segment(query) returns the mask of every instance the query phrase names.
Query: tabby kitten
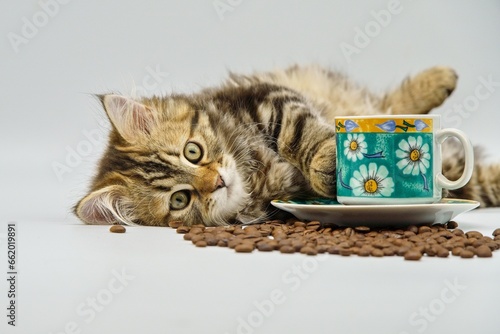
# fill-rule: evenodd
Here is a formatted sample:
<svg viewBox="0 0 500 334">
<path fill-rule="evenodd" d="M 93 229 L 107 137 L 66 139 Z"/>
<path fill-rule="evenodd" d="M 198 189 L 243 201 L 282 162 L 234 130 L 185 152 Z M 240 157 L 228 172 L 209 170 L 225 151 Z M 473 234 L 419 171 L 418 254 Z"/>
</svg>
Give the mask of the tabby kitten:
<svg viewBox="0 0 500 334">
<path fill-rule="evenodd" d="M 218 88 L 207 89 L 197 94 L 133 99 L 119 95 L 101 95 L 100 99 L 112 125 L 108 148 L 101 160 L 89 194 L 79 201 L 74 209 L 77 216 L 88 224 L 168 225 L 169 221 L 180 220 L 188 224 L 200 223 L 210 226 L 238 223 L 253 223 L 268 219 L 277 212 L 270 204 L 271 200 L 303 196 L 323 196 L 335 198 L 336 192 L 335 144 L 333 118 L 338 115 L 395 114 L 411 114 L 426 113 L 443 102 L 455 88 L 457 77 L 453 70 L 443 67 L 432 68 L 404 81 L 401 86 L 382 96 L 377 96 L 349 81 L 345 76 L 316 66 L 302 67 L 295 66 L 285 70 L 244 76 L 231 74 L 227 82 Z M 483 205 L 500 205 L 500 166 L 483 166 L 476 164 L 475 174 L 467 186 L 449 195 L 478 200 Z M 450 149 L 443 171 L 450 178 L 461 173 L 460 152 Z"/>
</svg>

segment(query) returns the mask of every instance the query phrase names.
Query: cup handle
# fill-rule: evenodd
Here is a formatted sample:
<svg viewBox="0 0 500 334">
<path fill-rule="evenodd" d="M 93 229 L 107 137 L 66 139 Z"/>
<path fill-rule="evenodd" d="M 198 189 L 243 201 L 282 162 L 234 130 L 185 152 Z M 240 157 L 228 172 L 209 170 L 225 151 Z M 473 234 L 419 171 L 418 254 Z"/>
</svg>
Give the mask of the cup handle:
<svg viewBox="0 0 500 334">
<path fill-rule="evenodd" d="M 440 130 L 436 133 L 436 139 L 440 146 L 447 138 L 452 137 L 458 138 L 463 147 L 465 153 L 464 157 L 465 163 L 463 172 L 459 179 L 452 181 L 446 178 L 441 172 L 436 175 L 436 182 L 439 187 L 451 190 L 457 189 L 463 187 L 469 181 L 471 177 L 473 172 L 474 162 L 474 158 L 473 147 L 471 142 L 469 138 L 462 131 L 457 129 L 448 128 Z"/>
</svg>

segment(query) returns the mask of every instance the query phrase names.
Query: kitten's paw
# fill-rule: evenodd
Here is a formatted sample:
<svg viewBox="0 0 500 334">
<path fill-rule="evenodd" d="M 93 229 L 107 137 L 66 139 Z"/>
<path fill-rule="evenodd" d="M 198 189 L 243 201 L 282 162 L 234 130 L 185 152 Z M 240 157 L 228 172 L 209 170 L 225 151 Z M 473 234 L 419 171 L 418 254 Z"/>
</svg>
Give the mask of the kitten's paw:
<svg viewBox="0 0 500 334">
<path fill-rule="evenodd" d="M 427 81 L 424 85 L 430 92 L 434 92 L 441 97 L 441 103 L 453 92 L 456 86 L 458 80 L 458 76 L 452 68 L 439 66 L 431 68 L 421 73 L 423 81 Z"/>
<path fill-rule="evenodd" d="M 309 177 L 310 184 L 314 191 L 323 196 L 330 197 L 336 197 L 336 155 L 335 140 L 329 140 L 321 147 L 311 161 Z"/>
<path fill-rule="evenodd" d="M 458 79 L 458 76 L 452 68 L 437 66 L 439 67 L 434 67 L 422 72 L 412 79 L 410 84 L 412 92 L 415 97 L 423 99 L 425 103 L 421 104 L 424 110 L 421 110 L 426 112 L 440 105 L 449 97 L 456 87 Z"/>
<path fill-rule="evenodd" d="M 456 72 L 452 68 L 438 66 L 426 70 L 409 79 L 405 80 L 400 87 L 387 95 L 384 102 L 383 109 L 390 110 L 392 114 L 424 114 L 441 105 L 455 89 L 458 79 Z"/>
</svg>

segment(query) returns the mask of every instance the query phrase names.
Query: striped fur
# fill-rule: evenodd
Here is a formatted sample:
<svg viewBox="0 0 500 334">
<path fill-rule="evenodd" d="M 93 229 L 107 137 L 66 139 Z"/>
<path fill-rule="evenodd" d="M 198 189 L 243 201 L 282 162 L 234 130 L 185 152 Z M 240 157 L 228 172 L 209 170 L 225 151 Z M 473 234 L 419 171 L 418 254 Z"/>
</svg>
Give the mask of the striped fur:
<svg viewBox="0 0 500 334">
<path fill-rule="evenodd" d="M 451 69 L 440 67 L 432 68 L 404 81 L 401 86 L 383 96 L 377 96 L 349 81 L 345 76 L 316 66 L 304 67 L 296 66 L 283 70 L 246 76 L 231 74 L 227 82 L 220 87 L 207 89 L 195 94 L 145 98 L 135 100 L 117 95 L 100 96 L 104 108 L 113 126 L 107 150 L 101 160 L 89 194 L 80 200 L 74 209 L 78 217 L 90 224 L 109 224 L 113 223 L 164 226 L 173 220 L 181 220 L 188 224 L 222 225 L 230 223 L 251 223 L 270 218 L 276 213 L 269 204 L 272 199 L 317 195 L 335 197 L 335 149 L 333 117 L 340 115 L 426 113 L 443 102 L 455 87 L 457 77 Z M 469 185 L 452 195 L 477 199 L 486 205 L 499 205 L 500 171 L 498 166 L 482 167 L 478 165 L 474 176 Z M 446 161 L 445 172 L 452 177 L 460 174 L 459 159 Z"/>
</svg>

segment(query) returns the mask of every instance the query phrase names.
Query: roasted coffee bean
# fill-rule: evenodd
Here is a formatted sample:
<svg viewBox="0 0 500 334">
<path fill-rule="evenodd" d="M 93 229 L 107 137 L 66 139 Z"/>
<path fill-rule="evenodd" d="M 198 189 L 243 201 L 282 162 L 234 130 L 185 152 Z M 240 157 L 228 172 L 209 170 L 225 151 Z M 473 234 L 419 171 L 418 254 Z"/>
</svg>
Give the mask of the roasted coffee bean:
<svg viewBox="0 0 500 334">
<path fill-rule="evenodd" d="M 124 226 L 120 225 L 112 225 L 109 230 L 110 232 L 115 233 L 124 233 L 126 232 L 126 228 Z"/>
<path fill-rule="evenodd" d="M 418 229 L 418 234 L 422 234 L 426 232 L 432 232 L 432 231 L 431 227 L 427 226 L 423 225 L 425 226 L 420 226 Z"/>
<path fill-rule="evenodd" d="M 204 235 L 200 234 L 194 234 L 196 235 L 192 235 L 191 239 L 192 243 L 197 244 L 195 243 L 201 240 L 205 240 L 205 239 Z"/>
<path fill-rule="evenodd" d="M 260 241 L 256 246 L 259 251 L 269 252 L 274 250 L 274 246 L 270 243 L 264 241 Z"/>
<path fill-rule="evenodd" d="M 353 229 L 357 232 L 364 233 L 370 232 L 370 228 L 366 226 L 358 226 Z"/>
<path fill-rule="evenodd" d="M 190 232 L 190 230 L 191 228 L 187 226 L 179 226 L 176 230 L 177 233 L 184 234 Z"/>
<path fill-rule="evenodd" d="M 197 247 L 206 247 L 207 245 L 206 241 L 202 240 L 200 240 L 196 242 L 195 245 Z"/>
<path fill-rule="evenodd" d="M 418 260 L 422 257 L 422 253 L 419 251 L 415 249 L 412 249 L 405 253 L 404 258 L 406 260 L 414 260 L 412 261 Z"/>
<path fill-rule="evenodd" d="M 253 244 L 246 242 L 242 242 L 244 243 L 239 244 L 234 248 L 236 252 L 245 253 L 249 253 L 253 251 L 254 249 Z"/>
<path fill-rule="evenodd" d="M 500 236 L 500 228 L 498 228 L 494 230 L 492 234 L 494 237 L 499 236 Z"/>
<path fill-rule="evenodd" d="M 452 255 L 456 256 L 460 256 L 460 255 L 464 249 L 465 248 L 460 247 L 456 247 L 452 249 Z"/>
<path fill-rule="evenodd" d="M 438 257 L 442 257 L 440 258 L 447 257 L 449 256 L 449 252 L 446 248 L 442 247 L 438 247 L 436 251 L 437 258 Z"/>
<path fill-rule="evenodd" d="M 472 250 L 464 249 L 463 249 L 460 254 L 460 257 L 463 258 L 470 258 L 474 257 L 474 252 Z"/>
<path fill-rule="evenodd" d="M 320 228 L 321 224 L 319 221 L 312 221 L 306 224 L 306 229 L 309 230 L 318 230 Z"/>
<path fill-rule="evenodd" d="M 487 246 L 486 245 L 482 245 L 478 247 L 477 247 L 475 251 L 475 252 L 478 257 L 492 257 L 492 253 L 491 249 Z"/>
<path fill-rule="evenodd" d="M 305 246 L 300 249 L 300 253 L 310 255 L 315 255 L 319 252 L 314 248 L 309 246 Z"/>
<path fill-rule="evenodd" d="M 458 227 L 458 223 L 455 221 L 450 221 L 446 224 L 446 228 L 449 229 L 454 229 Z"/>
<path fill-rule="evenodd" d="M 173 228 L 177 228 L 183 225 L 183 222 L 181 221 L 171 221 L 168 223 L 169 227 Z"/>
<path fill-rule="evenodd" d="M 407 227 L 406 230 L 409 231 L 410 231 L 416 234 L 418 233 L 419 229 L 418 227 L 414 225 L 411 225 Z"/>
<path fill-rule="evenodd" d="M 365 247 L 361 247 L 357 253 L 358 256 L 361 256 L 366 257 L 370 255 L 371 251 L 371 249 Z"/>
<path fill-rule="evenodd" d="M 370 255 L 376 257 L 382 257 L 384 256 L 384 252 L 381 249 L 375 248 L 371 250 Z"/>
<path fill-rule="evenodd" d="M 219 240 L 214 236 L 209 234 L 210 235 L 205 235 L 205 241 L 206 241 L 208 246 L 216 246 L 218 244 Z"/>
<path fill-rule="evenodd" d="M 471 238 L 481 239 L 483 237 L 482 233 L 481 233 L 477 231 L 470 231 L 464 234 L 470 239 Z"/>
<path fill-rule="evenodd" d="M 304 227 L 305 229 L 306 223 L 299 221 L 297 221 L 293 223 L 293 226 L 296 227 Z"/>
<path fill-rule="evenodd" d="M 351 249 L 347 248 L 340 248 L 339 250 L 339 254 L 342 256 L 349 256 L 353 253 Z"/>
<path fill-rule="evenodd" d="M 294 247 L 293 247 L 290 245 L 284 245 L 279 248 L 279 251 L 282 253 L 294 253 L 295 251 Z"/>
<path fill-rule="evenodd" d="M 190 231 L 189 232 L 193 234 L 202 234 L 204 232 L 204 228 L 198 227 L 191 227 Z"/>
<path fill-rule="evenodd" d="M 234 238 L 234 239 L 229 240 L 227 244 L 229 248 L 232 248 L 233 249 L 238 245 L 242 243 L 242 239 L 238 238 Z"/>
<path fill-rule="evenodd" d="M 387 248 L 383 248 L 382 250 L 384 254 L 384 256 L 394 256 L 396 253 L 397 248 L 393 247 L 385 247 Z"/>
<path fill-rule="evenodd" d="M 348 237 L 350 237 L 354 232 L 355 231 L 351 228 L 349 227 L 344 230 L 344 234 Z"/>
</svg>

